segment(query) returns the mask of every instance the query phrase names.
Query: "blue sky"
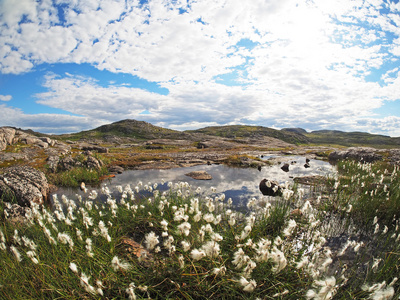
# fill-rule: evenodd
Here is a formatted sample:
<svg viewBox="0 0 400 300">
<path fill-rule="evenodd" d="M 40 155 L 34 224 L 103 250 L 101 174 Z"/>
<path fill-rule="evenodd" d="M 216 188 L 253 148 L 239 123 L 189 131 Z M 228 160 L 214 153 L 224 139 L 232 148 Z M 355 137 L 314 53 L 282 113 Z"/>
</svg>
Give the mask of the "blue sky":
<svg viewBox="0 0 400 300">
<path fill-rule="evenodd" d="M 309 131 L 325 129 L 368 132 L 400 137 L 400 3 L 396 0 L 254 0 L 250 1 L 202 0 L 129 0 L 0 0 L 0 126 L 12 126 L 31 129 L 46 133 L 76 132 L 128 118 L 147 121 L 155 125 L 178 130 L 195 129 L 209 126 L 239 124 L 258 125 L 275 128 L 300 127 Z"/>
</svg>

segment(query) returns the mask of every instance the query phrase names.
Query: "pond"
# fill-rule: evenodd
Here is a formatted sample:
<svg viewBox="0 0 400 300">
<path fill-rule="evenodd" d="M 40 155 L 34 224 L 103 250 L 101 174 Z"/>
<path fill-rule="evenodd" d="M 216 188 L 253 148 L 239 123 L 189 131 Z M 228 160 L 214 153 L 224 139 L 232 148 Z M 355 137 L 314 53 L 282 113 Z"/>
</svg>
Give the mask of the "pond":
<svg viewBox="0 0 400 300">
<path fill-rule="evenodd" d="M 241 206 L 253 197 L 258 197 L 263 196 L 259 190 L 259 183 L 264 178 L 277 181 L 280 183 L 293 182 L 293 178 L 297 177 L 319 175 L 335 174 L 336 168 L 327 162 L 313 159 L 309 162 L 310 168 L 305 168 L 306 159 L 302 156 L 285 156 L 283 157 L 265 156 L 261 159 L 271 161 L 273 165 L 262 167 L 261 172 L 256 168 L 236 168 L 223 165 L 201 165 L 189 167 L 159 170 L 158 169 L 144 170 L 129 170 L 115 176 L 115 177 L 103 182 L 102 186 L 107 185 L 112 192 L 117 185 L 125 186 L 129 183 L 133 189 L 140 181 L 144 184 L 152 184 L 157 183 L 159 191 L 168 190 L 167 182 L 187 182 L 196 189 L 199 186 L 205 195 L 212 195 L 211 188 L 215 188 L 215 194 L 224 193 L 226 198 L 232 198 L 233 204 Z M 212 176 L 212 180 L 196 180 L 184 175 L 193 171 L 205 171 Z M 69 196 L 77 194 L 84 194 L 78 189 L 60 189 L 55 193 L 60 196 L 63 194 Z M 289 164 L 289 172 L 284 172 L 280 167 L 285 163 Z"/>
</svg>

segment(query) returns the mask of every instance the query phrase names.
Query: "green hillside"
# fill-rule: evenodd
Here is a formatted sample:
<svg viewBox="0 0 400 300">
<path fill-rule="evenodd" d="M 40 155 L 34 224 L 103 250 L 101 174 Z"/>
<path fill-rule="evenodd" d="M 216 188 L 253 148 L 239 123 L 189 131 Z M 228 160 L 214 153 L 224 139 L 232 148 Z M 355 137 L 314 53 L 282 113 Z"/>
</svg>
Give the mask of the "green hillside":
<svg viewBox="0 0 400 300">
<path fill-rule="evenodd" d="M 259 138 L 265 136 L 276 138 L 284 141 L 289 143 L 298 144 L 302 144 L 310 142 L 308 138 L 302 134 L 295 131 L 287 130 L 278 130 L 261 126 L 234 125 L 229 125 L 227 126 L 214 126 L 202 128 L 202 129 L 187 131 L 185 132 L 196 133 L 200 133 L 217 136 L 221 137 L 234 139 L 247 138 Z"/>
<path fill-rule="evenodd" d="M 104 125 L 94 129 L 77 133 L 63 135 L 59 136 L 63 139 L 77 140 L 84 139 L 105 139 L 108 137 L 117 137 L 128 138 L 136 140 L 146 140 L 163 138 L 164 139 L 182 139 L 187 135 L 182 132 L 155 126 L 147 122 L 127 119 Z"/>
<path fill-rule="evenodd" d="M 400 146 L 400 137 L 394 138 L 388 136 L 372 134 L 368 133 L 360 132 L 347 132 L 332 130 L 322 130 L 318 131 L 314 131 L 305 134 L 310 140 L 314 144 L 333 144 L 347 146 L 383 146 L 381 147 L 389 146 L 396 147 Z"/>
</svg>

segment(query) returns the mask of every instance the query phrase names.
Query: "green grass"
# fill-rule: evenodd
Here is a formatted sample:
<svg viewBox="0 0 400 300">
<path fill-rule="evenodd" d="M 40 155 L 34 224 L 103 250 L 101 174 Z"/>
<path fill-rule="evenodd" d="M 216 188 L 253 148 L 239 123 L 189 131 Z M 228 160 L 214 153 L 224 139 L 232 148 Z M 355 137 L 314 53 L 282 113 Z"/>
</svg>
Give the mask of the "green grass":
<svg viewBox="0 0 400 300">
<path fill-rule="evenodd" d="M 212 198 L 185 183 L 170 183 L 165 192 L 158 186 L 144 185 L 117 187 L 111 192 L 104 188 L 98 197 L 93 193 L 72 199 L 61 197 L 53 201 L 52 209 L 33 207 L 27 224 L 8 222 L 3 210 L 8 204 L 0 201 L 0 299 L 231 299 L 310 299 L 314 295 L 316 299 L 399 299 L 399 282 L 393 281 L 399 273 L 400 260 L 399 199 L 400 171 L 388 165 L 345 162 L 338 165 L 340 172 L 338 181 L 329 179 L 327 189 L 314 188 L 314 196 L 323 200 L 311 202 L 304 198 L 302 189 L 292 186 L 293 193 L 285 193 L 283 198 L 262 197 L 249 200 L 246 209 L 236 210 L 222 194 Z M 344 235 L 350 244 L 346 250 L 343 244 L 330 243 L 330 238 Z M 151 233 L 159 239 L 152 247 L 149 243 Z M 73 244 L 63 241 L 62 234 L 68 234 Z M 135 249 L 127 245 L 126 240 L 137 243 Z M 144 190 L 151 196 L 144 197 L 137 193 Z M 379 293 L 387 293 L 387 298 L 374 297 Z M 373 185 L 374 196 L 366 197 L 366 192 L 371 193 Z M 21 258 L 19 262 L 13 248 L 17 250 Z M 89 254 L 87 238 L 92 242 Z M 385 175 L 382 181 L 387 187 L 381 186 L 381 174 Z M 91 278 L 83 283 L 84 274 Z M 116 257 L 120 260 L 121 264 L 115 264 Z M 71 267 L 71 263 L 76 265 L 76 272 Z"/>
</svg>

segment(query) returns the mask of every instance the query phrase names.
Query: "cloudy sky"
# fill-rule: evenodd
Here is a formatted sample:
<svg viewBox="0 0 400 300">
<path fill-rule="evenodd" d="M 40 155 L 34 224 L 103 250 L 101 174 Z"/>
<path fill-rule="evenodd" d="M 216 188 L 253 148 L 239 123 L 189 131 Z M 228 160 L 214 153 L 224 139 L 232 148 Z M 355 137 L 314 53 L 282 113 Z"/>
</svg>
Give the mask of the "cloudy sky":
<svg viewBox="0 0 400 300">
<path fill-rule="evenodd" d="M 193 129 L 217 125 L 241 124 L 258 125 L 275 128 L 299 127 L 309 130 L 331 129 L 347 131 L 362 131 L 400 137 L 400 3 L 395 0 L 122 0 L 0 0 L 0 126 L 12 126 L 31 129 L 46 133 L 78 132 L 123 119 L 143 120 L 162 127 L 179 130 Z"/>
</svg>

